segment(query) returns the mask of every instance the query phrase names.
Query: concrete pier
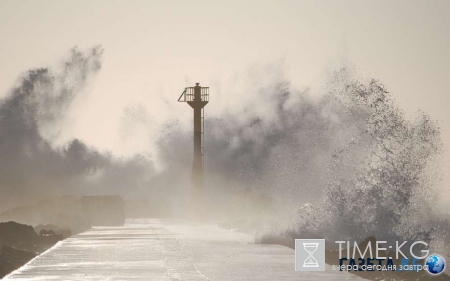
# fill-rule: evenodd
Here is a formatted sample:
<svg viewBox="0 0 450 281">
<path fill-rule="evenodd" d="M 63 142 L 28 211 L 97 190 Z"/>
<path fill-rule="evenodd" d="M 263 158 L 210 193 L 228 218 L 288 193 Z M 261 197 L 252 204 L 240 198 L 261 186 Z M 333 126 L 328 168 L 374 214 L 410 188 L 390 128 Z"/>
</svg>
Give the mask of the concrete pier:
<svg viewBox="0 0 450 281">
<path fill-rule="evenodd" d="M 252 236 L 223 229 L 211 224 L 194 223 L 183 220 L 167 219 L 142 219 L 140 220 L 127 220 L 124 227 L 98 227 L 60 242 L 52 248 L 5 278 L 5 280 L 226 280 L 306 280 L 363 280 L 351 274 L 332 270 L 328 264 L 326 272 L 294 272 L 294 250 L 278 245 L 254 245 Z"/>
</svg>

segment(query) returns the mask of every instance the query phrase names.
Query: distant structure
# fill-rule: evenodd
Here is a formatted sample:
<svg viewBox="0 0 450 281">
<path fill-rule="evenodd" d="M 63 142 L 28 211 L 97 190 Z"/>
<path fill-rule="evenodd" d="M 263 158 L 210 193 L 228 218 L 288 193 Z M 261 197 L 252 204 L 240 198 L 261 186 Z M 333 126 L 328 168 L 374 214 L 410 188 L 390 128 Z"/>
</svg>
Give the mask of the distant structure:
<svg viewBox="0 0 450 281">
<path fill-rule="evenodd" d="M 89 220 L 92 226 L 122 226 L 125 222 L 124 201 L 121 196 L 111 195 L 109 196 L 82 196 L 81 200 L 83 212 L 83 217 Z"/>
<path fill-rule="evenodd" d="M 194 140 L 193 142 L 194 146 L 192 170 L 192 202 L 199 205 L 202 204 L 203 194 L 203 181 L 204 159 L 204 108 L 209 101 L 209 87 L 201 87 L 197 82 L 195 87 L 186 87 L 178 100 L 180 102 L 186 102 L 194 109 Z"/>
</svg>

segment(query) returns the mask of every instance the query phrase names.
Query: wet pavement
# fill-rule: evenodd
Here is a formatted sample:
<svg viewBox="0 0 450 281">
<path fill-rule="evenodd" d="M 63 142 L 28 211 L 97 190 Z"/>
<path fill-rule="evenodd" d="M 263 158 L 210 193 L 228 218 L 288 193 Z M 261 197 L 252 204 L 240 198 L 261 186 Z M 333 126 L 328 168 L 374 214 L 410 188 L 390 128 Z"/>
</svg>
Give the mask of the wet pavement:
<svg viewBox="0 0 450 281">
<path fill-rule="evenodd" d="M 123 227 L 97 227 L 59 242 L 52 248 L 8 276 L 4 280 L 195 280 L 308 280 L 364 280 L 351 274 L 332 270 L 328 264 L 326 272 L 294 272 L 294 251 L 286 246 L 253 244 L 253 236 L 223 229 L 213 224 L 195 223 L 184 220 L 168 219 L 141 219 L 139 220 L 128 220 Z"/>
</svg>

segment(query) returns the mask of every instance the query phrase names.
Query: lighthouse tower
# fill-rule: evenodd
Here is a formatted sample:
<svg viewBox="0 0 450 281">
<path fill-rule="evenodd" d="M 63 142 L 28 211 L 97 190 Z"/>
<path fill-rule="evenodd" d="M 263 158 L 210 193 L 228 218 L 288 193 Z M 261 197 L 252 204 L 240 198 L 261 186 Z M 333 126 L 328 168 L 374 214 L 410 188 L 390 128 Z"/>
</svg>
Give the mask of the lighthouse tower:
<svg viewBox="0 0 450 281">
<path fill-rule="evenodd" d="M 191 201 L 195 209 L 199 210 L 203 204 L 204 182 L 203 174 L 204 170 L 204 108 L 209 101 L 209 87 L 201 87 L 197 82 L 195 87 L 186 87 L 178 100 L 178 101 L 188 103 L 192 108 L 194 112 L 193 142 L 193 152 L 192 175 L 192 184 Z"/>
</svg>

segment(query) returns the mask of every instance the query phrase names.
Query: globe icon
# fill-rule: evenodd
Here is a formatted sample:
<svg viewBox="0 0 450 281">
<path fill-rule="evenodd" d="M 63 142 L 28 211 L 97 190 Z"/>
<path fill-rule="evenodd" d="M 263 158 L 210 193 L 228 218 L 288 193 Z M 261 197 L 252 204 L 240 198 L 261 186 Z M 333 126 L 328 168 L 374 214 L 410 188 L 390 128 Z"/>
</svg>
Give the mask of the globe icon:
<svg viewBox="0 0 450 281">
<path fill-rule="evenodd" d="M 434 274 L 434 275 L 439 274 L 444 270 L 445 266 L 445 262 L 443 258 L 441 256 L 437 255 L 432 255 L 428 257 L 425 263 L 427 267 L 429 273 Z"/>
</svg>

